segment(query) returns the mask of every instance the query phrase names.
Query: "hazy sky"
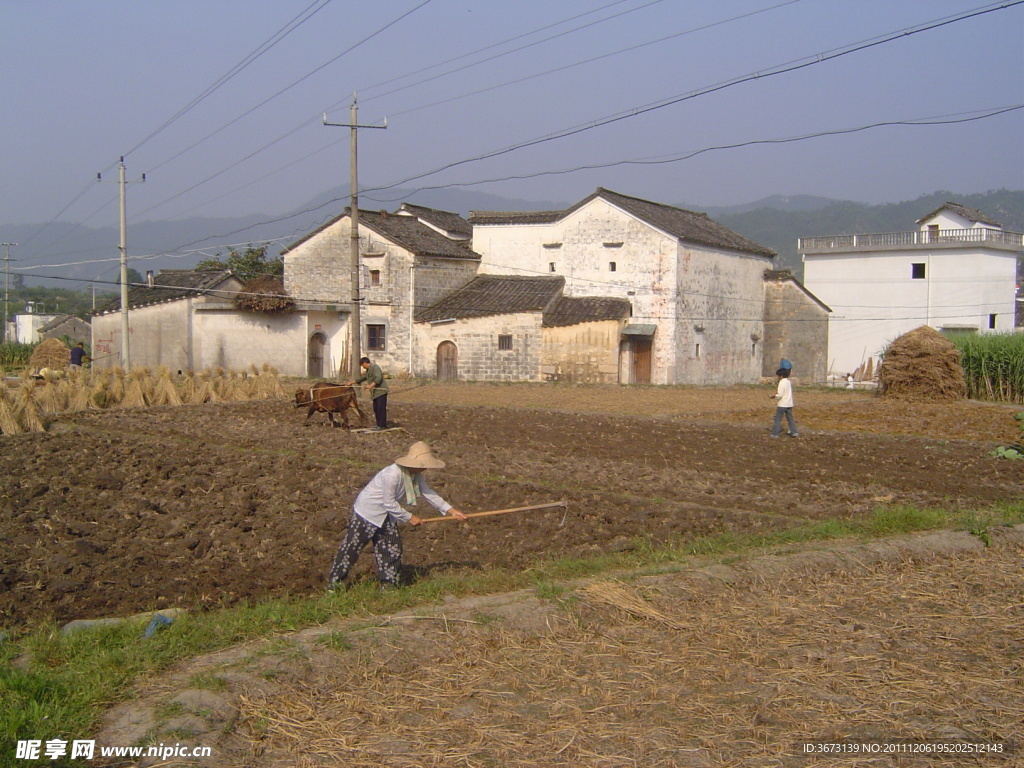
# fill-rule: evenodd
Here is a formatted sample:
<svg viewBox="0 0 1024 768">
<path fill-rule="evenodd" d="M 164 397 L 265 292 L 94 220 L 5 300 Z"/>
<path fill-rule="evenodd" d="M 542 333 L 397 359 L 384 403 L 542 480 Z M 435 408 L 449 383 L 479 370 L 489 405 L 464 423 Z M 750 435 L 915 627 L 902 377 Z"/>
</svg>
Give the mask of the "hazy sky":
<svg viewBox="0 0 1024 768">
<path fill-rule="evenodd" d="M 448 185 L 511 197 L 575 202 L 599 186 L 661 202 L 702 206 L 746 203 L 770 194 L 811 194 L 876 203 L 904 200 L 944 188 L 966 193 L 1024 184 L 1024 4 L 947 0 L 310 0 L 0 0 L 1 223 L 80 221 L 96 227 L 117 221 L 117 184 L 95 183 L 96 172 L 116 181 L 118 156 L 125 155 L 130 181 L 147 173 L 147 183 L 128 187 L 129 217 L 138 220 L 287 213 L 328 189 L 349 183 L 349 130 L 322 126 L 321 114 L 345 124 L 353 92 L 358 93 L 360 123 L 389 125 L 359 132 L 360 181 L 366 206 L 391 208 L 400 200 L 390 184 L 406 189 Z M 717 147 L 854 129 L 879 123 L 964 120 L 1015 107 L 1002 115 L 946 125 L 893 125 L 799 141 L 720 149 L 669 162 L 626 165 L 623 161 L 666 160 Z"/>
</svg>

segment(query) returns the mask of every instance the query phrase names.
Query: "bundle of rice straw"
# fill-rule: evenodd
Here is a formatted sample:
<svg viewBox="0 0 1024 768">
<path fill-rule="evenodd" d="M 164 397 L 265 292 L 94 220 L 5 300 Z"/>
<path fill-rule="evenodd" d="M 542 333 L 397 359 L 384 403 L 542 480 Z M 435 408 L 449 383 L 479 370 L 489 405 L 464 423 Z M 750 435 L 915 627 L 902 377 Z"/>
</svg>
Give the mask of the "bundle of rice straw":
<svg viewBox="0 0 1024 768">
<path fill-rule="evenodd" d="M 125 370 L 121 366 L 117 366 L 112 369 L 112 378 L 109 384 L 108 391 L 111 405 L 117 404 L 124 399 L 126 384 L 125 380 L 126 376 Z"/>
<path fill-rule="evenodd" d="M 193 403 L 197 387 L 195 379 L 195 373 L 191 370 L 187 370 L 178 387 L 178 395 L 182 403 Z"/>
<path fill-rule="evenodd" d="M 10 398 L 7 393 L 7 387 L 0 381 L 0 433 L 7 435 L 21 434 L 23 431 L 16 417 L 14 409 Z"/>
<path fill-rule="evenodd" d="M 59 413 L 66 410 L 67 404 L 66 390 L 62 381 L 49 375 L 44 377 L 43 382 L 36 382 L 35 399 L 41 411 L 45 413 Z"/>
<path fill-rule="evenodd" d="M 183 404 L 172 379 L 170 369 L 165 366 L 161 366 L 158 370 L 159 376 L 153 390 L 152 405 L 170 405 L 177 406 Z"/>
<path fill-rule="evenodd" d="M 116 376 L 103 375 L 105 376 L 94 377 L 89 388 L 90 394 L 90 408 L 104 409 L 114 407 L 121 399 L 114 396 L 112 389 L 113 383 L 119 380 Z"/>
<path fill-rule="evenodd" d="M 288 397 L 278 376 L 278 371 L 267 363 L 264 363 L 260 374 L 261 384 L 269 399 L 281 397 Z"/>
<path fill-rule="evenodd" d="M 143 383 L 143 379 L 146 375 L 139 369 L 134 369 L 129 376 L 125 389 L 124 398 L 118 403 L 118 407 L 129 408 L 141 408 L 146 407 L 149 403 L 147 400 Z"/>
<path fill-rule="evenodd" d="M 32 432 L 45 432 L 39 406 L 36 401 L 36 385 L 34 380 L 28 379 L 23 384 L 16 402 L 15 415 L 25 431 Z"/>
<path fill-rule="evenodd" d="M 210 379 L 211 374 L 208 370 L 200 375 L 200 383 L 197 387 L 195 395 L 191 402 L 195 404 L 208 403 L 206 402 L 214 403 L 222 401 Z"/>
<path fill-rule="evenodd" d="M 68 410 L 75 411 L 93 410 L 98 408 L 93 399 L 93 389 L 90 383 L 90 377 L 86 376 L 72 377 L 69 381 L 71 387 L 68 399 Z"/>
<path fill-rule="evenodd" d="M 70 362 L 70 349 L 58 339 L 49 338 L 42 341 L 35 349 L 29 359 L 29 367 L 33 370 L 38 371 L 44 369 L 48 369 L 61 371 L 66 370 Z"/>
</svg>

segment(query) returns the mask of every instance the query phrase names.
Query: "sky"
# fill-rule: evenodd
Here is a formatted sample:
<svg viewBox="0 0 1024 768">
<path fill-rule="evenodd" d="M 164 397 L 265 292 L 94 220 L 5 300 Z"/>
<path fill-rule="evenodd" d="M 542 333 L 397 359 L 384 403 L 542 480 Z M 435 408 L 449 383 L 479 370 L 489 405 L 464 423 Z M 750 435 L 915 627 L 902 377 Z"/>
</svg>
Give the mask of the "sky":
<svg viewBox="0 0 1024 768">
<path fill-rule="evenodd" d="M 348 190 L 350 129 L 322 123 L 348 124 L 354 97 L 360 125 L 381 126 L 358 131 L 360 205 L 391 209 L 420 189 L 448 188 L 529 200 L 575 202 L 601 187 L 659 202 L 707 207 L 748 203 L 770 195 L 815 195 L 875 204 L 908 200 L 942 189 L 966 194 L 1024 185 L 1024 2 L 980 3 L 976 0 L 470 0 L 77 0 L 0 0 L 0 173 L 0 240 L 6 224 L 73 222 L 99 228 L 118 221 L 118 161 L 125 160 L 127 185 L 128 217 L 134 221 L 170 221 L 192 217 L 283 216 L 336 186 Z M 324 211 L 335 216 L 346 202 Z"/>
</svg>

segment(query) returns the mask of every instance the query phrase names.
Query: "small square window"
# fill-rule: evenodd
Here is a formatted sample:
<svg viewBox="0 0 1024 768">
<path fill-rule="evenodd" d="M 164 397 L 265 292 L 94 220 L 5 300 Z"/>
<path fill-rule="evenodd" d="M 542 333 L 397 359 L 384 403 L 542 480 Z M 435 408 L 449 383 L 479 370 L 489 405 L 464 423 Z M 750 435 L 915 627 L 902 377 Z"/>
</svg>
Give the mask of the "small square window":
<svg viewBox="0 0 1024 768">
<path fill-rule="evenodd" d="M 995 314 L 989 314 L 989 321 L 988 325 L 989 329 L 996 329 L 996 325 L 997 315 Z"/>
<path fill-rule="evenodd" d="M 613 262 L 609 262 L 609 271 L 611 272 L 615 272 L 617 267 L 616 262 L 612 261 Z"/>
<path fill-rule="evenodd" d="M 379 287 L 381 284 L 381 270 L 369 270 L 369 282 L 371 287 Z"/>
<path fill-rule="evenodd" d="M 378 351 L 384 351 L 386 347 L 386 330 L 384 325 L 372 324 L 367 324 L 367 346 L 369 350 Z"/>
<path fill-rule="evenodd" d="M 912 263 L 912 279 L 926 279 L 926 263 Z"/>
<path fill-rule="evenodd" d="M 513 339 L 512 335 L 503 335 L 498 335 L 498 349 L 501 351 L 509 351 L 513 349 Z"/>
<path fill-rule="evenodd" d="M 554 273 L 556 270 L 556 266 L 555 262 L 550 262 L 549 265 L 549 272 Z"/>
</svg>

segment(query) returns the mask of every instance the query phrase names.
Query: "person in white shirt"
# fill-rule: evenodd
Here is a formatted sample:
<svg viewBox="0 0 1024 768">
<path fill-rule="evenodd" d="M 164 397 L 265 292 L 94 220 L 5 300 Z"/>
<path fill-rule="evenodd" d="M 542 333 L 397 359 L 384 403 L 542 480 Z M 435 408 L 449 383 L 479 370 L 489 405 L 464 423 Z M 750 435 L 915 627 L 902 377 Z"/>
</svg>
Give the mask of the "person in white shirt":
<svg viewBox="0 0 1024 768">
<path fill-rule="evenodd" d="M 414 526 L 420 525 L 423 520 L 402 507 L 403 502 L 413 506 L 420 496 L 443 515 L 451 514 L 456 520 L 466 520 L 465 515 L 447 502 L 431 489 L 422 476 L 423 470 L 444 468 L 445 463 L 434 456 L 425 442 L 416 442 L 410 448 L 407 454 L 396 459 L 394 463 L 379 471 L 357 496 L 344 541 L 338 551 L 328 576 L 328 589 L 333 589 L 343 582 L 365 546 L 372 540 L 378 578 L 383 588 L 398 586 L 400 581 L 402 546 L 398 523 L 406 522 Z"/>
<path fill-rule="evenodd" d="M 782 418 L 785 416 L 788 426 L 789 435 L 794 438 L 798 437 L 797 427 L 792 413 L 794 402 L 791 382 L 789 378 L 790 368 L 779 368 L 776 373 L 778 380 L 777 392 L 768 396 L 776 401 L 776 408 L 771 437 L 776 438 L 780 435 Z"/>
</svg>

